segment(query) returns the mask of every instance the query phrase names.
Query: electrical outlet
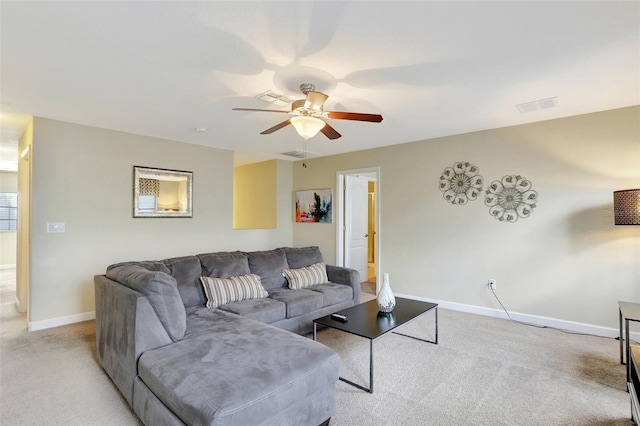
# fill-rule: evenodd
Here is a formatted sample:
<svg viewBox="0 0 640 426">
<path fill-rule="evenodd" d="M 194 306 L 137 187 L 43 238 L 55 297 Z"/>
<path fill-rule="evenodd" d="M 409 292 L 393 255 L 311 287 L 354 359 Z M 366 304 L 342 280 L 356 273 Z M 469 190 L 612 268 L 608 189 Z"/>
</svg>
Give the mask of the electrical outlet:
<svg viewBox="0 0 640 426">
<path fill-rule="evenodd" d="M 491 290 L 496 290 L 497 284 L 497 283 L 496 279 L 489 279 L 488 282 L 488 288 Z"/>
</svg>

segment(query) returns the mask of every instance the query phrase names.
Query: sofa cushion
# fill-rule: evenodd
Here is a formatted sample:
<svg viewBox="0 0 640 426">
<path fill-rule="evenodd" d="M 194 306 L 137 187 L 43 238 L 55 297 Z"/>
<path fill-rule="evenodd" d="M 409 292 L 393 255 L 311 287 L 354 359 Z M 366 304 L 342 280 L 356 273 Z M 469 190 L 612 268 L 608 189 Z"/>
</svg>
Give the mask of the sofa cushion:
<svg viewBox="0 0 640 426">
<path fill-rule="evenodd" d="M 191 334 L 181 342 L 145 352 L 139 359 L 139 377 L 162 402 L 186 424 L 213 425 L 238 425 L 261 424 L 264 419 L 272 418 L 294 401 L 298 401 L 314 397 L 316 390 L 334 388 L 339 375 L 340 359 L 332 350 L 312 340 L 274 327 L 218 310 L 188 308 L 197 312 L 208 325 L 207 333 Z"/>
<path fill-rule="evenodd" d="M 323 295 L 323 307 L 331 306 L 349 300 L 353 300 L 353 288 L 348 285 L 333 283 L 323 283 L 307 287 L 307 290 L 317 291 Z"/>
<path fill-rule="evenodd" d="M 202 270 L 201 275 L 210 277 L 227 278 L 233 276 L 238 276 L 252 273 L 249 268 L 247 253 L 236 251 L 234 252 L 221 252 L 202 254 L 196 255 L 200 259 Z"/>
<path fill-rule="evenodd" d="M 161 261 L 131 261 L 129 262 L 124 262 L 111 265 L 107 267 L 107 270 L 128 266 L 140 267 L 149 271 L 163 272 L 169 274 L 170 272 L 166 265 Z"/>
<path fill-rule="evenodd" d="M 219 306 L 219 309 L 239 315 L 265 323 L 269 324 L 286 318 L 286 306 L 283 302 L 270 298 L 262 298 L 258 299 L 248 299 Z"/>
<path fill-rule="evenodd" d="M 209 308 L 217 308 L 218 306 L 233 302 L 249 299 L 266 298 L 268 294 L 260 282 L 260 276 L 253 274 L 237 276 L 226 278 L 200 277 L 207 298 L 206 306 Z"/>
<path fill-rule="evenodd" d="M 295 269 L 287 269 L 283 271 L 283 274 L 287 280 L 289 289 L 298 289 L 308 287 L 312 285 L 324 283 L 328 282 L 325 264 L 321 262 L 303 268 Z"/>
<path fill-rule="evenodd" d="M 176 280 L 178 290 L 182 298 L 185 307 L 203 305 L 206 301 L 205 295 L 200 281 L 201 271 L 201 264 L 199 259 L 195 256 L 186 256 L 167 259 L 163 261 L 169 271 L 169 274 Z"/>
<path fill-rule="evenodd" d="M 163 270 L 167 267 L 159 262 L 143 262 L 137 263 L 133 262 L 109 266 L 106 272 L 107 277 L 145 295 L 170 338 L 175 342 L 183 338 L 186 330 L 186 314 L 185 307 L 177 287 L 176 280 L 165 272 L 145 269 L 147 266 Z"/>
<path fill-rule="evenodd" d="M 304 289 L 298 289 L 294 290 L 286 288 L 279 289 L 273 289 L 269 291 L 269 297 L 282 302 L 286 305 L 287 309 L 286 318 L 292 318 L 307 314 L 323 307 L 323 297 L 321 293 Z"/>
<path fill-rule="evenodd" d="M 288 264 L 290 269 L 302 268 L 317 263 L 324 262 L 321 252 L 317 246 L 311 246 L 309 247 L 296 248 L 288 247 L 284 248 Z"/>
<path fill-rule="evenodd" d="M 247 253 L 248 257 L 249 266 L 251 273 L 261 276 L 263 286 L 267 289 L 286 287 L 286 281 L 282 274 L 282 271 L 289 268 L 286 258 L 285 250 L 281 248 L 268 251 L 259 251 Z"/>
</svg>

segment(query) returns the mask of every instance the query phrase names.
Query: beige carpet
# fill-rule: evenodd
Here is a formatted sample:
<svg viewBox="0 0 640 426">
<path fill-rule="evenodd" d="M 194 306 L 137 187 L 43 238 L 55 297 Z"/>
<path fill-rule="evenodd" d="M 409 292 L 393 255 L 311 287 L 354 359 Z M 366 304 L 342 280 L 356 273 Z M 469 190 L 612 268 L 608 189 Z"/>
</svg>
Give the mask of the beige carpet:
<svg viewBox="0 0 640 426">
<path fill-rule="evenodd" d="M 111 381 L 98 364 L 95 355 L 95 325 L 92 321 L 27 333 L 26 315 L 17 312 L 14 305 L 15 285 L 11 280 L 13 270 L 0 270 L 0 362 L 0 426 L 25 425 L 134 425 L 141 424 Z"/>
<path fill-rule="evenodd" d="M 548 329 L 537 329 L 502 320 L 440 309 L 440 345 L 433 345 L 390 333 L 375 341 L 374 394 L 368 394 L 339 381 L 337 385 L 337 411 L 331 425 L 599 425 L 630 425 L 629 397 L 625 390 L 625 368 L 618 364 L 618 342 L 612 339 L 571 335 Z M 95 334 L 93 321 L 28 333 L 25 316 L 14 309 L 10 272 L 0 271 L 3 285 L 0 289 L 0 425 L 138 425 L 138 420 L 95 359 Z M 343 359 L 343 375 L 364 385 L 368 379 L 368 340 L 327 329 L 319 332 L 318 339 L 339 352 Z M 430 338 L 433 334 L 433 316 L 428 314 L 405 326 L 404 332 Z M 374 296 L 363 292 L 363 300 Z"/>
</svg>

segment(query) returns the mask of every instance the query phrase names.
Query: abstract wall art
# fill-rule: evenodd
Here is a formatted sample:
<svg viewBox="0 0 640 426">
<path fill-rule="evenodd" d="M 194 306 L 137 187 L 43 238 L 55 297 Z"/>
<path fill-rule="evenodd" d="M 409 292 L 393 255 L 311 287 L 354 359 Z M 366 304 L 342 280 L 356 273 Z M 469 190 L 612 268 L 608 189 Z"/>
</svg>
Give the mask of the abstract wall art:
<svg viewBox="0 0 640 426">
<path fill-rule="evenodd" d="M 303 223 L 332 223 L 332 189 L 319 189 L 315 190 L 296 191 L 295 196 L 295 221 Z"/>
</svg>

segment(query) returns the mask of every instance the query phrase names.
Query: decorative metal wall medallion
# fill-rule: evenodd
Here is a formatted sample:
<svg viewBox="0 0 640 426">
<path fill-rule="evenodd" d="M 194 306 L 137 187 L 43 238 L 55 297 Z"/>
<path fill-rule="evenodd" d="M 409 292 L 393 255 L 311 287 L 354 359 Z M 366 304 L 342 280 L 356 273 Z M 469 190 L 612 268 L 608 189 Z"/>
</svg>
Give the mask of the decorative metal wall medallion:
<svg viewBox="0 0 640 426">
<path fill-rule="evenodd" d="M 478 167 L 468 162 L 457 162 L 451 167 L 446 168 L 440 178 L 439 186 L 440 190 L 444 192 L 443 198 L 452 204 L 464 205 L 470 200 L 475 200 L 482 191 L 483 181 L 483 177 L 478 175 L 479 171 Z"/>
<path fill-rule="evenodd" d="M 531 189 L 532 183 L 523 177 L 518 175 L 508 175 L 499 180 L 493 181 L 486 190 L 485 203 L 489 207 L 489 213 L 498 220 L 512 223 L 517 221 L 520 218 L 527 218 L 536 206 L 538 199 L 538 195 L 537 191 Z"/>
</svg>

